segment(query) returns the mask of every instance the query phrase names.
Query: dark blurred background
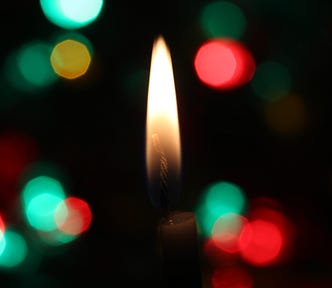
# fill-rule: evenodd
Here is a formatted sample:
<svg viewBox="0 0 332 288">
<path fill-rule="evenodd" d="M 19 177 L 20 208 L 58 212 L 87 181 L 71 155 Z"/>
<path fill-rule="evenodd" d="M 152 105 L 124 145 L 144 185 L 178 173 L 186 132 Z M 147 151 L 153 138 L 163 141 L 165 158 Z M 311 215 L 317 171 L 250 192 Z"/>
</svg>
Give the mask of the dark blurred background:
<svg viewBox="0 0 332 288">
<path fill-rule="evenodd" d="M 242 263 L 253 279 L 253 286 L 220 285 L 227 288 L 244 287 L 331 287 L 331 173 L 331 68 L 332 6 L 329 1 L 262 1 L 229 1 L 241 10 L 246 20 L 245 30 L 238 39 L 249 49 L 255 60 L 257 73 L 262 62 L 274 61 L 286 67 L 291 80 L 287 94 L 300 101 L 300 112 L 282 100 L 270 101 L 260 98 L 251 82 L 229 91 L 220 91 L 207 86 L 196 75 L 193 60 L 198 49 L 210 37 L 203 32 L 200 19 L 203 8 L 214 1 L 193 0 L 165 1 L 114 1 L 106 1 L 98 18 L 88 25 L 75 30 L 89 40 L 93 49 L 93 56 L 87 74 L 72 80 L 60 78 L 49 86 L 27 92 L 10 85 L 6 79 L 8 72 L 5 68 L 10 55 L 25 44 L 35 40 L 50 42 L 66 30 L 50 22 L 43 13 L 39 1 L 4 1 L 1 8 L 1 64 L 3 68 L 0 97 L 0 142 L 12 133 L 30 144 L 23 162 L 22 173 L 14 184 L 3 181 L 0 193 L 0 212 L 7 227 L 17 230 L 26 240 L 30 257 L 17 267 L 0 270 L 1 287 L 87 287 L 91 285 L 107 287 L 164 287 L 163 271 L 157 248 L 156 233 L 160 215 L 149 201 L 145 171 L 145 124 L 149 70 L 153 40 L 157 35 L 162 34 L 169 46 L 172 56 L 181 130 L 183 165 L 182 193 L 178 210 L 195 211 L 205 188 L 215 181 L 228 181 L 242 187 L 250 207 L 250 201 L 263 196 L 278 202 L 294 227 L 294 242 L 287 261 L 281 265 L 258 267 Z M 24 218 L 19 198 L 28 168 L 36 163 L 51 166 L 58 171 L 68 194 L 84 199 L 90 206 L 93 216 L 90 229 L 68 244 L 39 248 L 29 235 L 31 229 Z M 6 168 L 12 161 L 5 149 L 0 149 L 0 173 L 6 174 Z M 204 287 L 212 287 L 207 273 Z M 280 120 L 269 120 L 269 110 Z"/>
</svg>

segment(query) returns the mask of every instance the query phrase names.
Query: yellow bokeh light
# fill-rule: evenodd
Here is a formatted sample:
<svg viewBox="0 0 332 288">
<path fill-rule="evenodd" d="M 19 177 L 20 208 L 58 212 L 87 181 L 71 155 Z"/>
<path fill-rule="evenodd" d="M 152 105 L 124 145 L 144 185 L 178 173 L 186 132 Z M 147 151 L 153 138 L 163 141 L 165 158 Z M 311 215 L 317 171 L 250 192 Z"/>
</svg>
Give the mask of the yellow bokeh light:
<svg viewBox="0 0 332 288">
<path fill-rule="evenodd" d="M 308 122 L 307 113 L 307 108 L 302 98 L 295 94 L 291 94 L 278 100 L 270 103 L 265 107 L 265 116 L 266 122 L 270 129 L 280 134 L 287 135 L 295 135 L 299 133 L 304 131 L 307 126 Z"/>
<path fill-rule="evenodd" d="M 51 64 L 55 72 L 60 76 L 67 79 L 74 79 L 79 77 L 85 74 L 89 67 L 91 60 L 91 56 L 89 51 L 86 45 L 78 41 L 70 39 L 67 39 L 57 44 L 53 49 L 50 60 L 51 60 Z"/>
</svg>

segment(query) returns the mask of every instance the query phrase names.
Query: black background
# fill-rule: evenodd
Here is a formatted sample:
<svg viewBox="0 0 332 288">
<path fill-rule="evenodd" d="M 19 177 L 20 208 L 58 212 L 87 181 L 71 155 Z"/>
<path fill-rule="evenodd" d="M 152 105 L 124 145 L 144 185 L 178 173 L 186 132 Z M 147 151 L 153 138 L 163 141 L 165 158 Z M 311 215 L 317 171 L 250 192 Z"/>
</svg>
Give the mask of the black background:
<svg viewBox="0 0 332 288">
<path fill-rule="evenodd" d="M 332 24 L 330 16 L 332 7 L 328 1 L 249 1 L 234 1 L 243 11 L 247 19 L 247 28 L 242 40 L 252 52 L 257 64 L 271 58 L 287 64 L 293 79 L 291 92 L 303 97 L 308 113 L 309 125 L 302 133 L 293 137 L 283 137 L 270 130 L 263 118 L 264 103 L 256 97 L 249 84 L 229 92 L 214 91 L 200 83 L 193 70 L 193 58 L 198 47 L 206 39 L 199 25 L 199 12 L 208 1 L 118 1 L 106 1 L 101 14 L 95 22 L 78 30 L 93 44 L 94 56 L 89 72 L 80 79 L 72 81 L 61 79 L 53 86 L 34 97 L 27 97 L 21 92 L 11 92 L 20 100 L 0 110 L 0 133 L 10 130 L 21 131 L 31 136 L 38 145 L 38 160 L 52 163 L 61 169 L 66 176 L 69 193 L 85 199 L 89 204 L 93 213 L 93 222 L 88 232 L 69 245 L 48 250 L 32 264 L 9 271 L 1 271 L 1 287 L 86 287 L 93 285 L 100 287 L 163 287 L 162 270 L 156 248 L 156 229 L 160 215 L 149 202 L 145 177 L 144 141 L 148 75 L 153 40 L 159 34 L 163 35 L 171 50 L 178 101 L 183 157 L 183 190 L 178 209 L 194 211 L 204 188 L 213 181 L 225 180 L 233 182 L 243 188 L 249 200 L 259 196 L 267 196 L 279 201 L 296 228 L 292 260 L 283 267 L 252 269 L 256 287 L 328 287 L 331 270 L 331 212 L 331 92 L 331 64 Z M 1 8 L 1 65 L 10 52 L 33 39 L 50 40 L 53 34 L 63 31 L 45 18 L 37 1 L 6 1 Z M 7 214 L 8 224 L 23 230 L 27 229 L 14 211 L 6 211 L 6 203 L 0 203 Z M 9 97 L 3 88 L 0 95 Z"/>
</svg>

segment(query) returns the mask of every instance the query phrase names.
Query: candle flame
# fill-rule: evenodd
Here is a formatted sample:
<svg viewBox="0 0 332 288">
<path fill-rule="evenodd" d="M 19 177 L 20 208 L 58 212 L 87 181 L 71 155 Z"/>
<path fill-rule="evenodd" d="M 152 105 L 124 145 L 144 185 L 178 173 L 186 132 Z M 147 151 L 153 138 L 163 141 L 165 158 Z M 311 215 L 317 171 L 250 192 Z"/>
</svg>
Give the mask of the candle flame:
<svg viewBox="0 0 332 288">
<path fill-rule="evenodd" d="M 149 82 L 146 127 L 146 156 L 147 172 L 150 189 L 150 194 L 153 205 L 157 207 L 168 208 L 173 205 L 178 197 L 179 183 L 181 164 L 181 148 L 176 95 L 172 63 L 170 52 L 162 36 L 160 36 L 154 41 L 152 51 Z"/>
</svg>

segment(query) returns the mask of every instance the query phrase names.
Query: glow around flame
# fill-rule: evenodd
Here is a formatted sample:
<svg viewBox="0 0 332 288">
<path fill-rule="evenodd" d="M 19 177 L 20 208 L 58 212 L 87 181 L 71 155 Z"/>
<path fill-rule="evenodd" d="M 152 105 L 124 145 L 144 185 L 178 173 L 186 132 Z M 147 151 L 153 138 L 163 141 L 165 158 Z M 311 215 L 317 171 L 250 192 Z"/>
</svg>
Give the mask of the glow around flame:
<svg viewBox="0 0 332 288">
<path fill-rule="evenodd" d="M 146 127 L 146 156 L 147 172 L 150 189 L 150 197 L 154 206 L 161 208 L 170 208 L 175 205 L 179 194 L 179 185 L 181 165 L 181 148 L 176 95 L 171 56 L 169 50 L 162 36 L 159 36 L 154 42 L 152 52 L 148 93 L 148 97 Z"/>
</svg>

